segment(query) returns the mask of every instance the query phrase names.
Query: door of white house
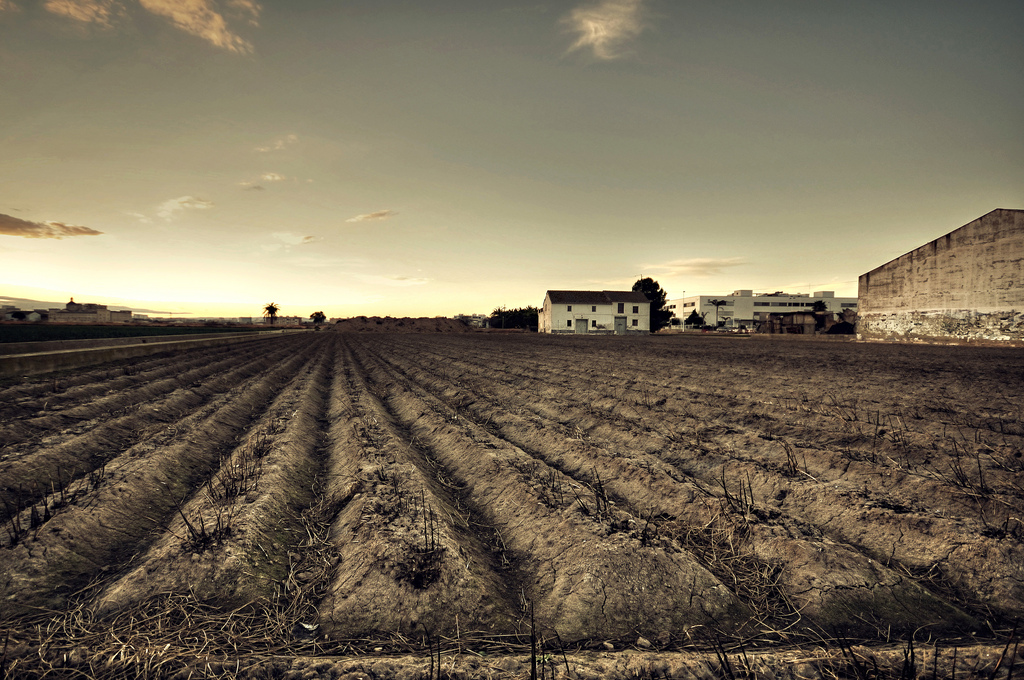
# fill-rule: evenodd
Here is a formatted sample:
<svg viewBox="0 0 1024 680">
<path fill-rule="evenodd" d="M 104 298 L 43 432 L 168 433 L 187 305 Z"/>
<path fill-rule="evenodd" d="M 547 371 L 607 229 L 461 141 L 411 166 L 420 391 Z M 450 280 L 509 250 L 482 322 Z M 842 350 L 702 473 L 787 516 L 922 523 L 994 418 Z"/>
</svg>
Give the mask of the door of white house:
<svg viewBox="0 0 1024 680">
<path fill-rule="evenodd" d="M 588 333 L 589 319 L 575 319 L 574 321 L 576 334 L 584 334 Z"/>
<path fill-rule="evenodd" d="M 626 317 L 614 317 L 614 330 L 615 334 L 624 335 L 626 334 Z"/>
</svg>

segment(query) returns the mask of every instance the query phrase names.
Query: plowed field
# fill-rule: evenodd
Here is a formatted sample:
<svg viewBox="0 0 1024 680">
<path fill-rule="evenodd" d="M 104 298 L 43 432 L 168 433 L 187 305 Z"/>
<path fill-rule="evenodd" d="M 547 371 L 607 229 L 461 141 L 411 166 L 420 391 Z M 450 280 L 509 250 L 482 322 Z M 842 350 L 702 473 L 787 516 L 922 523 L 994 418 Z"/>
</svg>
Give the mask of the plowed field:
<svg viewBox="0 0 1024 680">
<path fill-rule="evenodd" d="M 1001 672 L 1018 664 L 1014 620 L 1024 612 L 1024 353 L 1008 349 L 768 342 L 712 337 L 577 338 L 529 335 L 321 333 L 282 336 L 11 382 L 0 388 L 0 634 L 7 635 L 0 668 L 16 677 L 336 677 L 530 676 L 532 661 L 551 677 L 721 675 L 812 666 L 818 674 L 858 673 L 897 643 L 896 662 L 937 675 Z"/>
</svg>

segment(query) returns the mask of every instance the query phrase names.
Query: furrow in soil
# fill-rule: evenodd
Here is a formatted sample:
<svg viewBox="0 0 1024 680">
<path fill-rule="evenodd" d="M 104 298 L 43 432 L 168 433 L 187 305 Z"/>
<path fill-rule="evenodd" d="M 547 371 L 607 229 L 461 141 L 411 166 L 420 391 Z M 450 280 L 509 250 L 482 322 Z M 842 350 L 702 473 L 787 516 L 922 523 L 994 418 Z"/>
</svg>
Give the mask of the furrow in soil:
<svg viewBox="0 0 1024 680">
<path fill-rule="evenodd" d="M 459 414 L 389 365 L 366 343 L 355 348 L 360 360 L 367 364 L 370 376 L 385 396 L 385 404 L 398 422 L 417 438 L 449 479 L 469 490 L 469 509 L 495 528 L 513 556 L 511 561 L 528 601 L 534 604 L 538 625 L 568 640 L 630 635 L 638 631 L 660 639 L 694 626 L 738 625 L 750 616 L 740 599 L 688 554 L 645 543 L 639 527 L 630 532 L 629 515 L 595 497 L 582 498 L 583 486 L 472 423 L 459 418 Z M 568 491 L 559 497 L 545 490 L 546 481 L 554 476 Z"/>
<path fill-rule="evenodd" d="M 98 486 L 80 495 L 6 549 L 0 549 L 0 596 L 13 608 L 20 606 L 56 606 L 94 577 L 125 564 L 131 556 L 154 538 L 153 532 L 175 517 L 176 510 L 214 469 L 223 451 L 230 449 L 252 421 L 253 414 L 262 411 L 287 384 L 295 371 L 308 360 L 312 347 L 308 346 L 264 373 L 241 382 L 209 404 L 202 414 L 196 414 L 195 422 L 179 430 L 168 444 L 134 446 L 109 464 Z M 47 506 L 54 507 L 53 499 L 47 499 Z M 15 517 L 23 526 L 25 518 Z"/>
</svg>

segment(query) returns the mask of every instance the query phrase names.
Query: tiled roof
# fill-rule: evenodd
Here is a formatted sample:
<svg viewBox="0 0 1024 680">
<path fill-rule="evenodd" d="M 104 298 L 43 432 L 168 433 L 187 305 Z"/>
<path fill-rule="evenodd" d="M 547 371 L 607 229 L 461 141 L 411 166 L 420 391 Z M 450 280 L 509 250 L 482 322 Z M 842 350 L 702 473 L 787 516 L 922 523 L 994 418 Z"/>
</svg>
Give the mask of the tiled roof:
<svg viewBox="0 0 1024 680">
<path fill-rule="evenodd" d="M 642 292 L 630 291 L 566 291 L 548 290 L 547 296 L 553 304 L 580 304 L 601 305 L 617 303 L 648 303 L 649 301 Z"/>
</svg>

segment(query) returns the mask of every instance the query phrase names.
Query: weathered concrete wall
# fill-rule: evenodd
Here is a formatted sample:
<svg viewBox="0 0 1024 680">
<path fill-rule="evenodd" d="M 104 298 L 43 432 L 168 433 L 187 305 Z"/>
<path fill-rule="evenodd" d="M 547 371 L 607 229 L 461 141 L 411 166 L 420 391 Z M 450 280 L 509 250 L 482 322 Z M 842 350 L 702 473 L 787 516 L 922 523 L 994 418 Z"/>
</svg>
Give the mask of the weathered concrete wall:
<svg viewBox="0 0 1024 680">
<path fill-rule="evenodd" d="M 998 209 L 861 276 L 859 282 L 859 307 L 858 336 L 869 339 L 1024 342 L 1024 210 Z"/>
</svg>

